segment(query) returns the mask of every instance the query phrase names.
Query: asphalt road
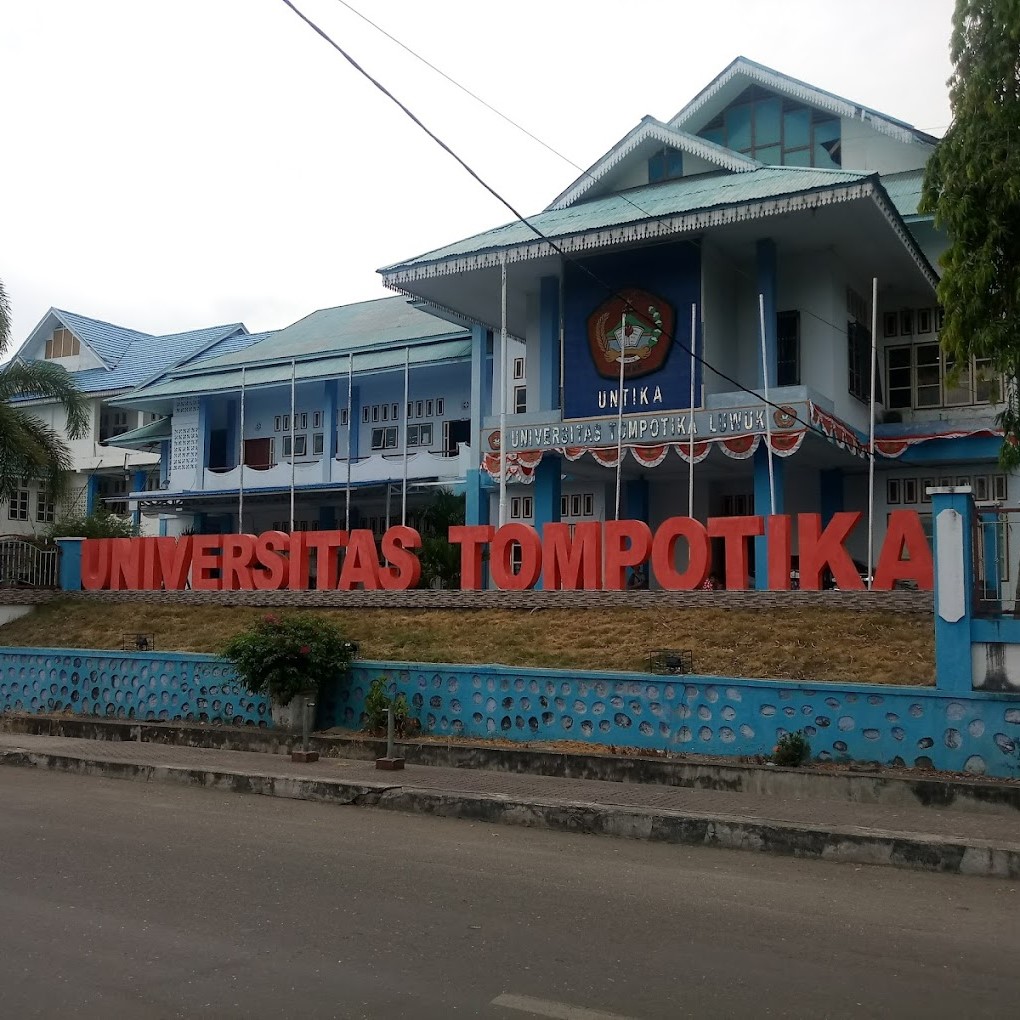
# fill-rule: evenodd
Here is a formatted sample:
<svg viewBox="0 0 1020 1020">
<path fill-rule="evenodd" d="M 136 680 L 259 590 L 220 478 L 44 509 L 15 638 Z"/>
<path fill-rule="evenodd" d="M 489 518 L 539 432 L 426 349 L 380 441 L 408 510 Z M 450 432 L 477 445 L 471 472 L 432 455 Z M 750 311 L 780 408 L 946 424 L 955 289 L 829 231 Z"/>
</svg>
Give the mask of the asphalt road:
<svg viewBox="0 0 1020 1020">
<path fill-rule="evenodd" d="M 561 1018 L 798 1017 L 1016 1017 L 1020 1000 L 1020 890 L 1011 883 L 561 834 L 310 803 L 0 768 L 0 1017 L 176 1017 Z"/>
</svg>

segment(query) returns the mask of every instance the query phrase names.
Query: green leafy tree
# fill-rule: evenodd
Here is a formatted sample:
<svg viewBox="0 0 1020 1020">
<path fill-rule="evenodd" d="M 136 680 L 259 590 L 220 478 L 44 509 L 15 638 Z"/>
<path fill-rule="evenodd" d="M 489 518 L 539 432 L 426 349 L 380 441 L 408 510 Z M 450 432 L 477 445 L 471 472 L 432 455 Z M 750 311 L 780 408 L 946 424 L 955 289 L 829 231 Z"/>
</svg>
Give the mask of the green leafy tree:
<svg viewBox="0 0 1020 1020">
<path fill-rule="evenodd" d="M 422 545 L 419 557 L 422 570 L 420 583 L 422 587 L 432 587 L 437 584 L 443 589 L 458 588 L 460 583 L 460 547 L 449 543 L 448 531 L 451 526 L 465 524 L 465 499 L 463 495 L 456 495 L 448 489 L 441 488 L 436 490 L 423 514 L 421 531 Z"/>
<path fill-rule="evenodd" d="M 66 489 L 66 473 L 71 467 L 70 454 L 62 435 L 34 414 L 32 406 L 12 403 L 15 397 L 29 397 L 58 403 L 65 413 L 67 438 L 76 439 L 85 435 L 88 427 L 89 403 L 76 387 L 73 378 L 62 366 L 43 361 L 29 363 L 13 360 L 0 367 L 0 501 L 9 500 L 25 477 L 42 479 L 49 494 L 56 497 Z M 10 303 L 0 280 L 0 359 L 5 354 L 10 343 Z"/>
<path fill-rule="evenodd" d="M 952 24 L 951 55 L 955 70 L 949 81 L 953 121 L 929 161 L 924 178 L 921 210 L 933 213 L 937 225 L 947 230 L 951 244 L 941 259 L 943 274 L 937 293 L 946 315 L 940 339 L 948 360 L 961 366 L 972 357 L 987 358 L 1006 383 L 1006 400 L 998 419 L 1006 434 L 1000 458 L 1005 467 L 1020 466 L 1020 401 L 1016 390 L 1020 367 L 1020 2 L 1016 0 L 957 0 Z"/>
<path fill-rule="evenodd" d="M 311 692 L 321 693 L 328 685 L 346 677 L 355 648 L 344 636 L 340 628 L 327 618 L 308 615 L 280 616 L 268 614 L 252 626 L 232 638 L 222 650 L 222 655 L 233 664 L 240 679 L 252 693 L 267 694 L 280 705 L 287 705 L 296 695 Z"/>
</svg>

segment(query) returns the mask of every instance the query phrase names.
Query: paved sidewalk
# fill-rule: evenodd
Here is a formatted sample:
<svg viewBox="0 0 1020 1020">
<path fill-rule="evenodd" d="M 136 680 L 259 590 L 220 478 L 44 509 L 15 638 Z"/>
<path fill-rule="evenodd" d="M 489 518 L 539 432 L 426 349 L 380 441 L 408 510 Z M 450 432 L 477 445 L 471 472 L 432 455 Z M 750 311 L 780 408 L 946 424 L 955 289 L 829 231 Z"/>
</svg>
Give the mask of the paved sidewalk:
<svg viewBox="0 0 1020 1020">
<path fill-rule="evenodd" d="M 152 781 L 173 781 L 289 797 L 358 804 L 487 820 L 690 843 L 695 842 L 912 867 L 1020 877 L 1020 816 L 946 811 L 934 808 L 863 804 L 842 801 L 785 797 L 413 765 L 398 773 L 378 771 L 372 762 L 327 758 L 312 764 L 293 764 L 288 756 L 154 744 L 0 733 L 0 764 L 30 765 Z"/>
</svg>

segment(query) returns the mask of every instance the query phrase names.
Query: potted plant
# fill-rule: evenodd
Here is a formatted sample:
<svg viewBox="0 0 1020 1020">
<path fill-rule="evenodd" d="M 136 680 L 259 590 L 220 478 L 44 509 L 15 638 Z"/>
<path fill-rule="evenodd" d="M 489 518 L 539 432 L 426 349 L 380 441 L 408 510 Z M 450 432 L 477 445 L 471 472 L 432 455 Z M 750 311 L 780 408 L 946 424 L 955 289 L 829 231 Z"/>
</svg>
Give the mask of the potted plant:
<svg viewBox="0 0 1020 1020">
<path fill-rule="evenodd" d="M 253 693 L 266 695 L 270 698 L 274 725 L 289 730 L 299 729 L 306 701 L 318 698 L 328 684 L 336 682 L 347 673 L 356 646 L 346 639 L 338 626 L 327 618 L 309 615 L 282 616 L 267 614 L 254 624 L 231 639 L 221 653 L 234 667 L 241 682 Z"/>
</svg>

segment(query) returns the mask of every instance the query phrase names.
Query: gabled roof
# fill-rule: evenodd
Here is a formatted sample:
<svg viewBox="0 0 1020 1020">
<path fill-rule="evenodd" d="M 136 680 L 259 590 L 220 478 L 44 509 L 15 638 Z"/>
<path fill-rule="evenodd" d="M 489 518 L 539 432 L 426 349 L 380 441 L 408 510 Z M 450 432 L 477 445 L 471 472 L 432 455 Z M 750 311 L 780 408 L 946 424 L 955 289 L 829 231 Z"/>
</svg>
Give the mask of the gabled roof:
<svg viewBox="0 0 1020 1020">
<path fill-rule="evenodd" d="M 152 337 L 143 335 L 131 343 L 121 356 L 117 365 L 110 369 L 98 368 L 72 373 L 76 384 L 83 393 L 120 391 L 154 381 L 182 362 L 225 338 L 247 333 L 242 323 L 233 323 L 183 333 Z"/>
<path fill-rule="evenodd" d="M 319 310 L 276 332 L 269 343 L 260 343 L 240 351 L 182 367 L 174 376 L 212 372 L 227 368 L 272 363 L 289 364 L 290 360 L 398 346 L 404 347 L 410 342 L 426 342 L 442 337 L 463 335 L 465 331 L 411 306 L 405 297 L 395 296 Z"/>
<path fill-rule="evenodd" d="M 913 127 L 908 123 L 797 79 L 740 55 L 668 122 L 671 127 L 696 131 L 716 114 L 721 106 L 732 100 L 749 84 L 757 84 L 815 107 L 827 110 L 838 116 L 866 122 L 879 131 L 902 142 L 920 142 L 934 146 L 938 139 Z"/>
<path fill-rule="evenodd" d="M 49 313 L 54 315 L 83 342 L 89 347 L 104 364 L 111 368 L 117 365 L 129 346 L 137 340 L 151 337 L 151 335 L 56 308 L 52 308 Z"/>
<path fill-rule="evenodd" d="M 435 263 L 542 242 L 528 224 L 532 225 L 546 237 L 554 240 L 586 232 L 724 207 L 734 206 L 818 190 L 844 187 L 873 179 L 874 175 L 832 169 L 791 167 L 761 167 L 744 173 L 718 173 L 679 178 L 622 192 L 616 192 L 565 208 L 549 209 L 528 218 L 528 223 L 518 220 L 411 259 L 379 269 L 388 285 L 392 285 L 389 275 Z"/>
<path fill-rule="evenodd" d="M 736 172 L 753 170 L 763 165 L 754 159 L 664 123 L 650 116 L 645 116 L 638 125 L 627 134 L 556 198 L 547 208 L 552 209 L 564 208 L 574 203 L 646 142 L 653 141 L 703 159 L 719 168 Z"/>
</svg>

